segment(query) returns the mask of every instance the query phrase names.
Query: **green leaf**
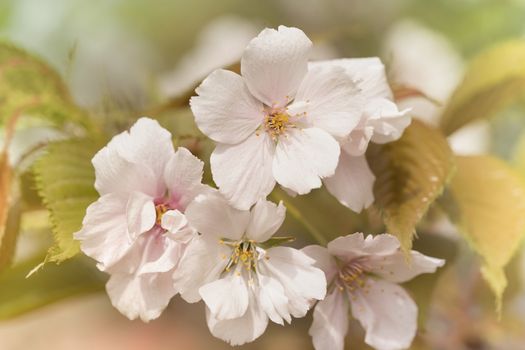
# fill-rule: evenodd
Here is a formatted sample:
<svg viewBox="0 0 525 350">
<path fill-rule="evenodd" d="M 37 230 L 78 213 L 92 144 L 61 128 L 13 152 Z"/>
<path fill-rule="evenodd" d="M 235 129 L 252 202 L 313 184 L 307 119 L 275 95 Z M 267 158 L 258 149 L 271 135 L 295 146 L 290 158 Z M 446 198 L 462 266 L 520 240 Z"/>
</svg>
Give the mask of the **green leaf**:
<svg viewBox="0 0 525 350">
<path fill-rule="evenodd" d="M 81 125 L 86 125 L 89 121 L 84 114 L 73 102 L 63 81 L 58 73 L 42 60 L 9 43 L 0 43 L 0 121 L 4 122 L 12 116 L 21 114 L 30 115 L 43 119 L 55 125 L 63 125 L 66 121 L 71 121 Z"/>
<path fill-rule="evenodd" d="M 10 269 L 6 270 L 0 274 L 0 316 L 0 320 L 5 320 L 68 297 L 101 291 L 104 286 L 104 276 L 96 270 L 91 261 L 87 261 L 83 258 L 76 258 L 66 262 L 60 266 L 49 265 L 27 278 L 27 273 L 45 257 L 38 256 L 34 258 L 17 265 Z"/>
<path fill-rule="evenodd" d="M 0 245 L 0 272 L 10 266 L 15 253 L 16 245 L 20 228 L 22 210 L 20 201 L 16 201 L 15 203 L 11 203 L 10 207 L 8 210 L 5 225 L 0 230 L 0 238 L 1 236 Z"/>
<path fill-rule="evenodd" d="M 463 126 L 475 120 L 489 118 L 518 99 L 523 98 L 525 90 L 525 40 L 514 40 L 497 45 L 487 50 L 474 58 L 469 67 L 462 82 L 454 93 L 441 119 L 441 128 L 448 135 L 459 129 Z"/>
<path fill-rule="evenodd" d="M 75 139 L 66 141 L 61 141 L 50 144 L 47 148 L 47 152 L 34 164 L 34 171 L 38 192 L 50 213 L 55 244 L 49 251 L 45 261 L 60 262 L 76 255 L 79 251 L 79 243 L 73 239 L 73 234 L 80 229 L 87 206 L 98 199 L 98 195 L 94 187 L 95 177 L 91 159 L 99 148 L 96 142 L 86 139 Z"/>
<path fill-rule="evenodd" d="M 439 130 L 430 127 L 417 120 L 413 120 L 412 124 L 406 129 L 402 137 L 397 141 L 381 145 L 371 144 L 367 153 L 367 158 L 371 168 L 376 177 L 374 187 L 375 205 L 380 210 L 388 232 L 398 237 L 404 250 L 407 251 L 411 248 L 416 226 L 428 210 L 429 206 L 443 191 L 445 184 L 449 181 L 454 169 L 454 158 L 446 140 Z"/>
<path fill-rule="evenodd" d="M 520 176 L 504 162 L 491 156 L 474 156 L 470 157 L 457 157 L 458 172 L 451 182 L 448 193 L 451 200 L 445 202 L 445 207 L 451 219 L 457 226 L 459 231 L 472 247 L 484 260 L 482 274 L 496 296 L 497 310 L 501 309 L 501 299 L 507 284 L 504 268 L 516 252 L 525 233 L 525 184 Z"/>
</svg>

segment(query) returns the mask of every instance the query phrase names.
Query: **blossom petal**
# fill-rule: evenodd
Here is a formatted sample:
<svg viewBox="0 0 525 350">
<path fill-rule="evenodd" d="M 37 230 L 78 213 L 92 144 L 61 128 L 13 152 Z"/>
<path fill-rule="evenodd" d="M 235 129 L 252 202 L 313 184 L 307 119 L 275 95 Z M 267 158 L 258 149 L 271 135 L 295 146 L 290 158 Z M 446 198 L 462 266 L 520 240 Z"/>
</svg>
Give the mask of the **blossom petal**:
<svg viewBox="0 0 525 350">
<path fill-rule="evenodd" d="M 183 210 L 196 196 L 204 191 L 205 185 L 201 184 L 204 163 L 184 147 L 179 147 L 166 165 L 163 177 L 170 193 L 170 199 L 177 203 L 171 203 L 173 207 Z"/>
<path fill-rule="evenodd" d="M 139 235 L 151 229 L 155 225 L 156 217 L 155 204 L 154 206 L 153 198 L 140 192 L 133 192 L 129 197 L 126 208 L 126 214 L 128 231 L 131 237 L 135 238 Z"/>
<path fill-rule="evenodd" d="M 312 337 L 315 350 L 323 350 L 327 349 L 334 350 L 343 350 L 345 337 L 348 330 L 348 306 L 345 294 L 336 287 L 332 292 L 327 295 L 325 299 L 318 302 L 314 310 L 313 317 L 313 322 L 308 332 Z"/>
<path fill-rule="evenodd" d="M 211 73 L 196 90 L 198 96 L 191 97 L 190 104 L 192 111 L 195 116 L 195 121 L 200 130 L 214 141 L 229 144 L 235 144 L 241 142 L 254 132 L 258 126 L 262 123 L 264 116 L 263 105 L 252 96 L 246 86 L 242 77 L 235 73 L 230 71 L 219 69 Z"/>
<path fill-rule="evenodd" d="M 284 221 L 286 213 L 286 209 L 282 202 L 277 205 L 272 202 L 262 199 L 260 199 L 251 210 L 251 218 L 246 233 L 248 238 L 258 242 L 265 242 L 279 229 Z"/>
<path fill-rule="evenodd" d="M 309 192 L 313 189 L 321 187 L 321 178 L 332 176 L 336 168 L 340 152 L 340 147 L 336 140 L 326 132 L 318 128 L 308 128 L 303 130 L 293 129 L 288 131 L 286 137 L 280 137 L 278 142 L 274 160 L 273 161 L 273 174 L 278 183 L 285 187 L 290 189 L 299 194 L 305 194 Z"/>
<path fill-rule="evenodd" d="M 370 141 L 374 133 L 374 130 L 372 126 L 366 125 L 366 121 L 364 117 L 359 125 L 355 128 L 341 144 L 342 149 L 349 155 L 354 156 L 360 156 L 364 155 L 368 147 Z"/>
<path fill-rule="evenodd" d="M 371 272 L 379 276 L 388 281 L 395 283 L 402 283 L 408 281 L 421 274 L 426 273 L 434 273 L 438 267 L 444 266 L 445 260 L 430 257 L 422 254 L 416 251 L 411 251 L 411 260 L 407 261 L 405 254 L 400 251 L 398 251 L 393 254 L 382 257 L 370 257 L 367 264 Z"/>
<path fill-rule="evenodd" d="M 364 237 L 363 233 L 355 233 L 343 237 L 339 237 L 328 243 L 327 247 L 330 253 L 338 257 L 344 261 L 348 261 L 356 257 L 367 256 L 385 256 L 393 254 L 399 249 L 400 245 L 399 241 L 396 237 L 389 234 L 380 234 L 375 236 L 369 235 Z"/>
<path fill-rule="evenodd" d="M 238 318 L 244 315 L 248 307 L 249 296 L 247 284 L 243 277 L 235 274 L 230 274 L 229 276 L 209 283 L 203 286 L 199 289 L 199 293 L 206 304 L 210 311 L 217 320 L 228 320 Z"/>
<path fill-rule="evenodd" d="M 317 245 L 312 245 L 304 247 L 300 250 L 311 258 L 315 260 L 314 266 L 319 268 L 325 273 L 326 277 L 328 283 L 330 283 L 336 274 L 338 269 L 336 261 L 333 257 L 329 252 L 327 248 Z"/>
<path fill-rule="evenodd" d="M 239 240 L 245 232 L 250 219 L 250 212 L 238 210 L 230 206 L 226 200 L 217 192 L 207 194 L 198 196 L 187 208 L 185 214 L 188 221 L 192 227 L 202 234 L 214 236 L 216 239 L 225 238 L 233 240 Z"/>
<path fill-rule="evenodd" d="M 345 137 L 358 125 L 365 106 L 365 101 L 361 95 L 356 83 L 346 74 L 343 68 L 339 67 L 332 67 L 324 68 L 320 66 L 310 69 L 299 87 L 295 98 L 295 102 L 289 107 L 289 112 L 294 110 L 294 104 L 304 105 L 300 108 L 306 111 L 305 119 L 309 125 L 320 128 L 337 137 Z"/>
<path fill-rule="evenodd" d="M 417 327 L 417 306 L 405 290 L 401 287 L 392 283 L 380 280 L 376 280 L 369 278 L 366 282 L 366 292 L 362 291 L 353 292 L 352 297 L 350 300 L 351 304 L 352 315 L 359 321 L 366 331 L 365 342 L 376 349 L 387 350 L 397 350 L 410 348 L 411 343 L 416 333 Z"/>
<path fill-rule="evenodd" d="M 384 65 L 378 57 L 371 57 L 367 58 L 339 59 L 315 62 L 310 63 L 310 67 L 327 66 L 336 66 L 344 68 L 347 74 L 356 81 L 357 81 L 362 94 L 367 99 L 381 97 L 389 99 L 393 99 L 393 95 L 387 80 Z"/>
<path fill-rule="evenodd" d="M 211 156 L 210 162 L 214 181 L 223 195 L 229 200 L 231 204 L 237 208 L 245 210 L 250 208 L 258 199 L 264 198 L 271 192 L 275 185 L 275 181 L 272 172 L 272 160 L 274 156 L 275 146 L 273 142 L 267 133 L 262 133 L 258 135 L 254 134 L 244 141 L 236 145 L 218 144 Z"/>
<path fill-rule="evenodd" d="M 241 345 L 254 340 L 263 334 L 267 327 L 268 323 L 268 318 L 264 311 L 260 308 L 255 299 L 250 293 L 249 305 L 244 315 L 241 317 L 229 320 L 218 320 L 208 308 L 206 311 L 206 316 L 209 329 L 214 336 L 227 342 L 233 346 Z"/>
<path fill-rule="evenodd" d="M 231 256 L 231 250 L 228 246 L 219 244 L 218 240 L 215 236 L 207 235 L 202 235 L 192 240 L 186 249 L 184 255 L 180 261 L 178 266 L 173 275 L 174 283 L 176 289 L 184 300 L 190 303 L 198 302 L 201 298 L 199 291 L 200 287 L 215 280 L 217 280 L 225 268 L 228 261 L 226 257 Z"/>
<path fill-rule="evenodd" d="M 336 169 L 335 173 L 332 177 L 326 178 L 323 181 L 328 191 L 339 200 L 339 202 L 354 211 L 359 213 L 364 209 L 369 207 L 374 202 L 373 186 L 375 178 L 369 167 L 365 156 L 352 157 L 345 152 L 341 152 L 338 165 Z"/>
<path fill-rule="evenodd" d="M 107 292 L 114 307 L 131 320 L 139 318 L 145 322 L 158 318 L 167 305 L 170 300 L 175 294 L 170 273 L 164 273 L 162 274 L 149 274 L 137 276 L 125 274 L 115 274 L 111 276 L 106 286 Z"/>
<path fill-rule="evenodd" d="M 291 321 L 291 316 L 288 309 L 288 305 L 289 301 L 280 282 L 276 279 L 259 274 L 259 302 L 263 310 L 273 322 L 283 325 L 284 324 L 283 319 L 290 323 Z"/>
<path fill-rule="evenodd" d="M 131 128 L 129 132 L 126 131 L 116 136 L 101 150 L 95 156 L 92 161 L 96 172 L 96 179 L 95 186 L 101 195 L 106 193 L 139 191 L 155 197 L 161 196 L 166 189 L 162 180 L 164 168 L 173 153 L 173 146 L 170 133 L 159 125 L 157 121 L 147 118 L 140 118 Z"/>
<path fill-rule="evenodd" d="M 270 276 L 278 280 L 284 288 L 285 293 L 289 300 L 289 312 L 295 317 L 303 317 L 309 309 L 313 301 L 323 299 L 326 293 L 326 278 L 323 271 L 313 266 L 315 261 L 302 252 L 296 249 L 287 247 L 275 247 L 267 250 L 267 258 L 259 263 L 260 271 L 263 275 Z"/>
<path fill-rule="evenodd" d="M 251 93 L 268 106 L 284 107 L 294 96 L 303 78 L 307 72 L 307 62 L 312 43 L 300 29 L 280 26 L 277 30 L 273 29 L 265 29 L 249 43 L 241 59 L 241 72 Z"/>
<path fill-rule="evenodd" d="M 87 255 L 99 262 L 98 267 L 102 270 L 106 269 L 117 261 L 126 254 L 134 242 L 129 235 L 126 214 L 126 210 L 127 198 L 119 194 L 106 194 L 90 205 L 87 209 L 86 214 L 83 220 L 83 225 L 81 230 L 74 234 L 75 239 L 80 240 L 81 250 Z"/>
<path fill-rule="evenodd" d="M 368 126 L 372 127 L 373 133 L 371 139 L 373 142 L 381 144 L 394 141 L 400 138 L 404 131 L 411 123 L 411 117 L 406 113 L 410 110 L 399 111 L 397 105 L 392 101 L 382 98 L 378 98 L 370 101 L 367 104 L 365 111 Z"/>
</svg>

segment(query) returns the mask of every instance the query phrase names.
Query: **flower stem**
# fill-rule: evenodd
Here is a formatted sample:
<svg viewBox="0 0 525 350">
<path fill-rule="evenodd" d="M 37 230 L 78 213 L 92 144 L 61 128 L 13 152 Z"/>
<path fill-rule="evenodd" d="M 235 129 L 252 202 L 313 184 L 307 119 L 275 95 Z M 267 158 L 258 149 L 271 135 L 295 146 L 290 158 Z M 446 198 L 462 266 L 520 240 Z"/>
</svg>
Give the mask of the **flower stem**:
<svg viewBox="0 0 525 350">
<path fill-rule="evenodd" d="M 302 215 L 299 209 L 295 206 L 278 190 L 273 192 L 270 196 L 277 201 L 282 201 L 285 205 L 287 209 L 287 212 L 291 214 L 298 222 L 300 222 L 307 231 L 311 237 L 321 245 L 325 246 L 327 243 L 326 239 L 319 230 Z"/>
</svg>

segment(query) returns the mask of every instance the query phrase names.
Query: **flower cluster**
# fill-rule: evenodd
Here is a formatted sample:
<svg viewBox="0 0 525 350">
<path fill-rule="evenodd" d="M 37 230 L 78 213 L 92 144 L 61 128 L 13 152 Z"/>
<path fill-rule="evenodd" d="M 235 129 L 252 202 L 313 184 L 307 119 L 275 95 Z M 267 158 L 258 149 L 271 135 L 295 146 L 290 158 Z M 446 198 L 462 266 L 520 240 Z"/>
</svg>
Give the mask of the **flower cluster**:
<svg viewBox="0 0 525 350">
<path fill-rule="evenodd" d="M 300 250 L 280 245 L 288 239 L 274 236 L 284 222 L 286 209 L 282 203 L 275 204 L 265 199 L 277 182 L 290 193 L 305 194 L 323 184 L 344 205 L 357 212 L 372 204 L 374 177 L 363 154 L 370 142 L 384 143 L 399 139 L 411 119 L 394 104 L 380 59 L 372 58 L 307 62 L 312 43 L 300 29 L 281 26 L 278 30 L 265 29 L 247 46 L 241 61 L 241 75 L 221 69 L 211 73 L 197 89 L 190 103 L 198 128 L 217 144 L 211 158 L 212 176 L 219 189 L 202 184 L 203 163 L 184 148 L 174 150 L 170 133 L 152 119 L 140 118 L 131 129 L 116 136 L 93 159 L 100 198 L 88 208 L 81 230 L 75 234 L 84 253 L 98 262 L 98 268 L 110 275 L 106 290 L 114 306 L 130 319 L 140 318 L 145 321 L 157 318 L 176 293 L 189 303 L 203 301 L 206 305 L 206 317 L 211 333 L 235 346 L 254 340 L 264 332 L 270 320 L 281 325 L 295 318 L 304 317 L 318 300 L 310 333 L 316 349 L 342 349 L 348 324 L 347 305 L 366 330 L 366 342 L 378 349 L 401 349 L 410 345 L 416 330 L 417 307 L 407 293 L 395 283 L 404 282 L 421 273 L 433 272 L 444 262 L 412 251 L 410 264 L 400 250 L 398 239 L 387 234 L 366 238 L 360 233 L 338 238 L 326 247 L 310 246 Z"/>
</svg>

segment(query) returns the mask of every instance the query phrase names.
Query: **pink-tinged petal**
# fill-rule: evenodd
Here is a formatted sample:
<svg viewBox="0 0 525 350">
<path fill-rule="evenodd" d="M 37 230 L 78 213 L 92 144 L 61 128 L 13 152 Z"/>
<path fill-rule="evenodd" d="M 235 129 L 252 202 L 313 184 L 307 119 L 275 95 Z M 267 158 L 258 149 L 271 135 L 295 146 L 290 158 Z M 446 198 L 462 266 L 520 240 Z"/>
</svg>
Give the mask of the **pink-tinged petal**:
<svg viewBox="0 0 525 350">
<path fill-rule="evenodd" d="M 210 162 L 214 181 L 223 195 L 229 200 L 232 205 L 239 209 L 246 210 L 261 198 L 264 198 L 271 192 L 275 185 L 275 181 L 272 173 L 272 162 L 275 150 L 275 144 L 266 132 L 252 135 L 244 141 L 236 145 L 218 144 L 211 156 Z"/>
<path fill-rule="evenodd" d="M 314 310 L 313 317 L 313 322 L 309 330 L 309 334 L 312 338 L 315 350 L 343 350 L 345 337 L 348 330 L 348 304 L 346 294 L 337 288 L 336 287 L 325 299 L 318 302 Z"/>
<path fill-rule="evenodd" d="M 179 147 L 175 153 L 170 159 L 166 165 L 164 173 L 164 180 L 169 190 L 170 200 L 175 201 L 179 209 L 185 209 L 191 200 L 199 194 L 205 191 L 206 186 L 201 184 L 204 163 L 199 159 L 192 155 L 190 151 L 183 147 Z"/>
<path fill-rule="evenodd" d="M 196 123 L 200 130 L 214 141 L 227 144 L 235 144 L 241 142 L 253 133 L 262 122 L 264 117 L 263 105 L 252 96 L 246 86 L 243 78 L 234 72 L 220 69 L 213 72 L 208 76 L 196 90 L 198 96 L 191 97 L 190 104 Z"/>
<path fill-rule="evenodd" d="M 324 130 L 336 137 L 345 137 L 358 125 L 365 106 L 365 100 L 360 94 L 357 84 L 346 74 L 343 68 L 339 67 L 314 67 L 308 71 L 297 92 L 294 103 L 289 107 L 290 111 L 305 109 L 306 114 L 298 119 L 304 118 L 307 124 Z M 294 107 L 295 104 L 304 105 L 298 109 Z"/>
<path fill-rule="evenodd" d="M 369 235 L 364 237 L 363 233 L 355 233 L 343 237 L 339 237 L 328 243 L 327 248 L 330 253 L 345 261 L 353 260 L 353 258 L 365 256 L 385 256 L 393 254 L 399 249 L 400 245 L 399 241 L 396 237 L 389 234 L 380 234 L 375 236 Z"/>
<path fill-rule="evenodd" d="M 268 106 L 275 106 L 282 107 L 294 97 L 299 85 L 307 72 L 307 62 L 312 43 L 301 29 L 279 26 L 278 30 L 266 28 L 255 38 L 248 45 L 241 60 L 241 72 L 251 93 Z"/>
<path fill-rule="evenodd" d="M 243 277 L 235 274 L 230 274 L 229 276 L 206 284 L 199 289 L 199 293 L 210 311 L 217 320 L 229 320 L 241 317 L 244 315 L 248 307 L 248 287 Z"/>
<path fill-rule="evenodd" d="M 207 323 L 212 335 L 227 342 L 233 346 L 241 345 L 253 341 L 263 334 L 267 327 L 268 323 L 268 317 L 257 303 L 254 296 L 250 292 L 249 305 L 244 315 L 241 317 L 229 320 L 219 320 L 213 315 L 207 307 L 206 312 Z"/>
<path fill-rule="evenodd" d="M 437 269 L 445 264 L 444 260 L 427 256 L 415 251 L 411 251 L 411 260 L 407 261 L 406 257 L 403 252 L 397 251 L 396 253 L 386 256 L 381 257 L 377 256 L 370 257 L 367 261 L 367 266 L 370 272 L 381 277 L 386 280 L 395 283 L 402 283 L 408 281 L 421 274 L 426 273 L 434 273 Z"/>
<path fill-rule="evenodd" d="M 126 207 L 126 214 L 128 231 L 133 240 L 141 234 L 151 229 L 155 225 L 156 219 L 156 213 L 153 198 L 140 192 L 132 192 L 128 200 Z"/>
<path fill-rule="evenodd" d="M 172 283 L 171 273 L 163 273 L 161 274 L 149 274 L 137 276 L 130 274 L 115 274 L 111 276 L 106 286 L 107 292 L 114 307 L 118 309 L 121 313 L 131 320 L 138 318 L 145 322 L 158 318 L 162 312 L 167 306 L 171 298 L 176 294 Z"/>
<path fill-rule="evenodd" d="M 325 273 L 328 284 L 332 281 L 338 270 L 338 267 L 335 259 L 329 252 L 327 248 L 317 245 L 312 245 L 304 247 L 300 250 L 311 258 L 315 260 L 314 266 L 319 268 Z"/>
<path fill-rule="evenodd" d="M 361 324 L 366 331 L 365 342 L 376 349 L 387 350 L 400 350 L 409 348 L 416 333 L 417 327 L 417 306 L 405 290 L 396 284 L 380 280 L 376 280 L 369 278 L 366 282 L 366 290 L 355 291 L 350 299 L 352 314 Z"/>
<path fill-rule="evenodd" d="M 134 242 L 131 238 L 128 232 L 126 214 L 127 197 L 117 194 L 106 194 L 90 205 L 87 209 L 86 214 L 83 220 L 83 225 L 81 230 L 74 234 L 75 239 L 81 241 L 81 250 L 87 255 L 99 262 L 98 266 L 101 270 L 105 270 L 125 255 Z"/>
<path fill-rule="evenodd" d="M 230 247 L 219 243 L 218 238 L 208 235 L 202 235 L 192 240 L 186 249 L 183 256 L 173 274 L 174 284 L 176 289 L 184 300 L 190 303 L 198 302 L 201 298 L 199 291 L 200 287 L 218 279 L 228 263 L 228 259 L 232 252 Z"/>
<path fill-rule="evenodd" d="M 224 238 L 232 240 L 239 240 L 245 232 L 250 220 L 250 212 L 236 209 L 229 205 L 225 198 L 217 192 L 213 192 L 208 194 L 198 196 L 187 208 L 185 214 L 187 219 L 191 226 L 204 235 L 211 235 L 217 239 Z"/>
<path fill-rule="evenodd" d="M 363 96 L 367 99 L 378 97 L 393 99 L 393 95 L 387 80 L 384 65 L 378 57 L 372 57 L 368 58 L 340 59 L 315 62 L 310 63 L 310 67 L 314 68 L 320 66 L 326 67 L 335 66 L 344 68 L 347 74 L 357 82 Z"/>
<path fill-rule="evenodd" d="M 339 158 L 340 150 L 339 145 L 335 139 L 325 131 L 318 128 L 291 129 L 283 136 L 279 138 L 273 162 L 273 175 L 279 184 L 300 194 L 305 194 L 309 192 L 313 189 L 321 187 L 321 178 L 329 177 L 333 175 Z"/>
<path fill-rule="evenodd" d="M 181 229 L 188 224 L 186 217 L 180 211 L 176 210 L 169 210 L 163 214 L 161 220 L 161 227 L 167 231 L 171 233 L 175 233 Z"/>
<path fill-rule="evenodd" d="M 360 156 L 364 155 L 368 147 L 370 141 L 374 133 L 374 130 L 372 126 L 366 125 L 365 119 L 362 119 L 359 125 L 349 134 L 347 138 L 343 140 L 341 146 L 345 153 L 352 156 Z"/>
<path fill-rule="evenodd" d="M 399 111 L 395 103 L 389 100 L 382 98 L 378 98 L 368 102 L 366 108 L 365 112 L 367 120 L 367 125 L 373 128 L 373 134 L 371 138 L 372 142 L 379 143 L 381 144 L 394 141 L 400 138 L 405 130 L 411 123 L 411 117 L 406 113 L 410 110 Z"/>
<path fill-rule="evenodd" d="M 278 205 L 274 203 L 260 198 L 251 210 L 251 218 L 246 233 L 247 237 L 257 242 L 265 242 L 279 229 L 284 221 L 286 214 L 286 208 L 280 201 Z"/>
<path fill-rule="evenodd" d="M 95 187 L 101 196 L 111 193 L 119 193 L 126 194 L 131 192 L 138 191 L 149 195 L 155 198 L 159 193 L 160 188 L 156 177 L 152 169 L 137 163 L 132 162 L 119 154 L 117 144 L 123 144 L 122 149 L 129 143 L 129 134 L 126 132 L 116 136 L 92 158 L 92 163 L 95 169 Z"/>
<path fill-rule="evenodd" d="M 289 301 L 286 295 L 283 287 L 279 281 L 273 278 L 258 274 L 259 278 L 259 290 L 258 299 L 262 309 L 273 322 L 283 325 L 285 319 L 289 324 L 291 321 L 291 316 L 288 309 L 288 305 Z"/>
<path fill-rule="evenodd" d="M 269 276 L 278 280 L 284 288 L 285 293 L 289 300 L 289 312 L 295 317 L 303 317 L 310 308 L 315 300 L 319 300 L 323 299 L 326 293 L 326 278 L 323 271 L 313 266 L 315 261 L 302 252 L 296 249 L 287 247 L 275 247 L 267 250 L 266 258 L 259 263 L 260 272 L 264 275 Z"/>
<path fill-rule="evenodd" d="M 375 177 L 369 167 L 365 156 L 352 157 L 345 152 L 341 152 L 338 165 L 333 176 L 323 180 L 326 187 L 331 194 L 338 199 L 340 203 L 358 213 L 372 204 L 374 200 L 373 189 L 373 185 L 375 181 Z"/>
</svg>

